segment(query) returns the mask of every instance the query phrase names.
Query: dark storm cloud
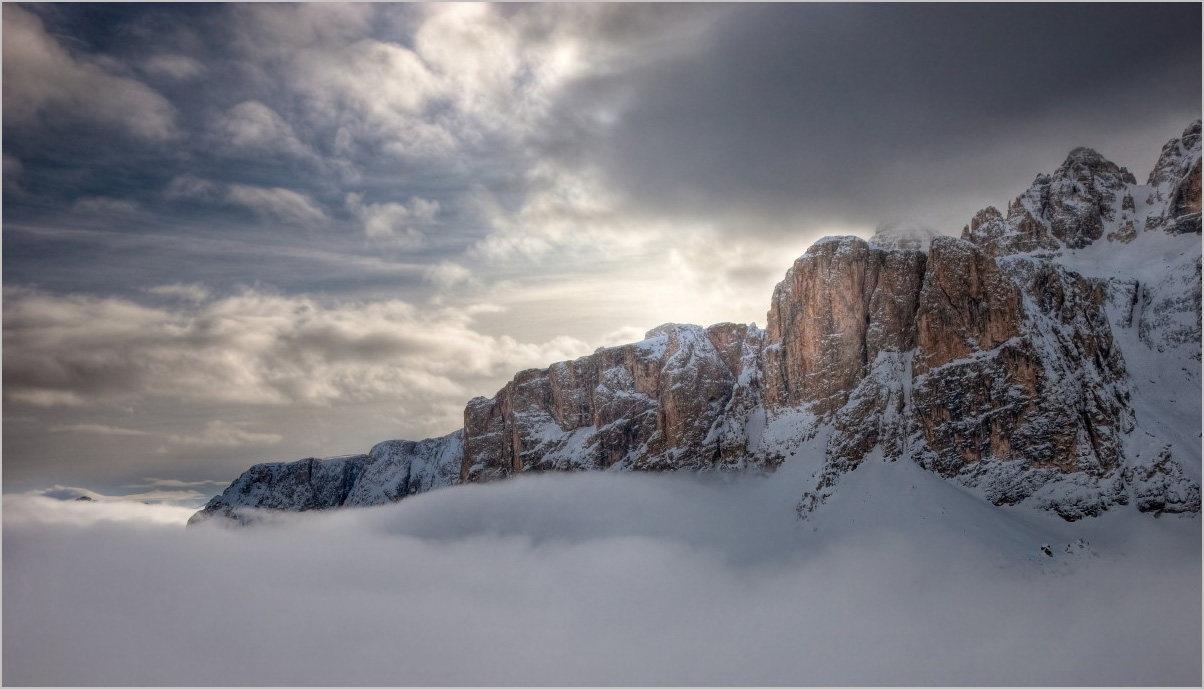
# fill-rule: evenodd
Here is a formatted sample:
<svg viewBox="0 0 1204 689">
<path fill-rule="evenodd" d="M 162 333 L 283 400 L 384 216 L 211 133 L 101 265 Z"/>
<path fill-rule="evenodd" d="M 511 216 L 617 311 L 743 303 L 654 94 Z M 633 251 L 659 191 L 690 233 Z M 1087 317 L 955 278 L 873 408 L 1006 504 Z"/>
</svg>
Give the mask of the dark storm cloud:
<svg viewBox="0 0 1204 689">
<path fill-rule="evenodd" d="M 777 4 L 743 7 L 713 27 L 696 51 L 636 73 L 608 76 L 579 85 L 581 102 L 568 97 L 563 104 L 572 111 L 593 93 L 624 94 L 626 104 L 613 128 L 595 137 L 583 156 L 595 164 L 602 160 L 610 181 L 643 205 L 670 213 L 725 214 L 737 208 L 742 216 L 784 219 L 800 214 L 852 219 L 871 225 L 888 219 L 902 195 L 939 193 L 938 185 L 954 185 L 958 191 L 995 184 L 1000 173 L 983 157 L 1004 146 L 1039 152 L 1048 134 L 1064 135 L 1057 122 L 1073 119 L 1077 140 L 1056 143 L 1055 156 L 1082 142 L 1105 149 L 1118 130 L 1131 136 L 1174 115 L 1177 127 L 1154 135 L 1166 140 L 1200 112 L 1200 9 L 1198 5 L 877 5 Z M 1030 176 L 1041 170 L 1030 155 Z M 1153 147 L 1141 166 L 1153 166 Z"/>
<path fill-rule="evenodd" d="M 405 242 L 406 249 L 424 247 L 431 262 L 453 257 L 492 230 L 466 194 L 482 187 L 513 212 L 545 182 L 526 173 L 541 160 L 571 169 L 601 169 L 606 190 L 622 194 L 630 212 L 701 218 L 756 234 L 793 227 L 799 219 L 871 227 L 909 213 L 959 223 L 978 207 L 969 204 L 943 214 L 929 209 L 972 191 L 1001 204 L 1045 165 L 1018 151 L 1056 157 L 1073 145 L 1106 146 L 1121 135 L 1143 137 L 1143 150 L 1154 150 L 1199 113 L 1199 8 L 1193 5 L 773 5 L 740 6 L 501 6 L 481 17 L 432 17 L 424 6 L 28 6 L 9 13 L 43 23 L 43 43 L 68 58 L 67 72 L 91 71 L 133 92 L 160 128 L 178 137 L 170 146 L 128 127 L 104 136 L 77 121 L 46 118 L 34 129 L 6 117 L 5 154 L 32 197 L 5 206 L 6 220 L 23 220 L 89 196 L 136 204 L 159 216 L 208 214 L 214 233 L 235 224 L 265 236 L 268 231 L 231 212 L 239 199 L 266 220 L 273 198 L 243 188 L 284 189 L 313 203 L 275 203 L 289 218 L 330 216 L 331 232 L 347 238 L 365 230 L 346 196 L 358 192 L 364 205 L 408 204 L 414 197 L 439 204 L 445 219 L 433 243 Z M 550 113 L 524 120 L 530 104 L 516 97 L 541 81 L 529 66 L 556 58 L 567 46 L 596 62 L 563 91 L 535 95 L 554 104 Z M 163 198 L 163 191 L 183 175 L 216 180 L 241 190 L 224 208 Z M 47 99 L 6 78 L 6 105 L 21 113 Z M 488 46 L 485 58 L 467 57 L 460 43 Z M 102 103 L 95 111 L 114 120 L 130 113 Z M 518 55 L 529 61 L 510 73 L 496 71 Z M 1152 160 L 1125 161 L 1141 175 Z"/>
<path fill-rule="evenodd" d="M 630 225 L 621 214 L 592 201 L 607 190 L 584 186 L 576 202 L 548 207 L 572 183 L 553 162 L 547 174 L 531 175 L 544 154 L 525 142 L 543 123 L 543 109 L 561 96 L 558 85 L 590 70 L 624 72 L 666 53 L 659 43 L 687 48 L 706 20 L 727 10 L 695 7 L 569 6 L 466 7 L 303 5 L 189 7 L 13 5 L 5 10 L 21 21 L 6 24 L 6 37 L 20 27 L 40 51 L 56 54 L 82 97 L 37 100 L 18 80 L 5 80 L 6 109 L 32 101 L 42 107 L 38 119 L 5 119 L 5 284 L 35 285 L 44 290 L 137 297 L 148 287 L 184 281 L 212 286 L 264 284 L 287 291 L 418 299 L 457 285 L 489 286 L 488 273 L 526 276 L 530 271 L 510 264 L 533 257 L 545 259 L 568 244 L 588 253 L 616 227 Z M 138 113 L 120 109 L 107 121 L 79 116 L 98 92 L 76 74 L 88 70 L 168 108 L 173 137 L 169 142 L 137 134 Z M 497 251 L 464 255 L 465 250 L 483 242 Z"/>
<path fill-rule="evenodd" d="M 5 11 L 5 225 L 41 231 L 8 233 L 4 247 L 10 283 L 33 283 L 52 289 L 127 293 L 162 280 L 152 275 L 165 265 L 183 281 L 262 281 L 291 290 L 318 289 L 339 293 L 364 289 L 345 273 L 367 260 L 435 263 L 454 257 L 490 230 L 470 195 L 477 188 L 492 188 L 512 199 L 523 195 L 523 168 L 532 162 L 514 149 L 512 129 L 527 125 L 514 117 L 527 106 L 521 95 L 508 94 L 511 74 L 490 72 L 489 60 L 462 60 L 456 40 L 472 43 L 491 59 L 495 41 L 502 49 L 500 63 L 515 71 L 515 52 L 523 49 L 487 11 L 469 21 L 443 18 L 432 8 L 339 5 L 178 7 L 8 5 Z M 98 252 L 99 244 L 54 230 L 81 228 L 156 238 L 139 244 L 139 251 Z M 160 237 L 212 245 L 238 241 L 249 245 L 248 259 L 206 251 L 182 253 Z M 298 264 L 293 250 L 345 257 L 346 267 Z M 405 278 L 375 288 L 416 289 L 424 283 Z M 419 26 L 428 33 L 422 58 L 413 50 Z M 114 210 L 139 209 L 141 217 L 113 220 Z M 541 30 L 558 37 L 555 20 Z M 459 24 L 475 31 L 456 36 Z"/>
</svg>

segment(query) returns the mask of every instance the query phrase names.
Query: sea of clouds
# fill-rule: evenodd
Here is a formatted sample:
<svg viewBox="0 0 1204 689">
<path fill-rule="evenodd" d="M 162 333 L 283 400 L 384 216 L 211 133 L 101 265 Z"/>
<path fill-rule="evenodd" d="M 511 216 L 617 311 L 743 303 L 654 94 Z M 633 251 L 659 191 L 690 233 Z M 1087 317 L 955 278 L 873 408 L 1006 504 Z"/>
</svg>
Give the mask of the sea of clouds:
<svg viewBox="0 0 1204 689">
<path fill-rule="evenodd" d="M 735 481 L 640 475 L 535 476 L 497 484 L 450 488 L 380 508 L 275 517 L 251 528 L 183 527 L 191 509 L 138 503 L 61 501 L 38 495 L 5 495 L 3 532 L 3 682 L 22 685 L 803 685 L 863 684 L 1120 685 L 1199 684 L 1201 664 L 1200 529 L 1198 519 L 1120 513 L 1074 525 L 991 507 L 916 469 L 858 469 L 813 519 L 798 521 L 775 481 L 751 477 Z"/>
</svg>

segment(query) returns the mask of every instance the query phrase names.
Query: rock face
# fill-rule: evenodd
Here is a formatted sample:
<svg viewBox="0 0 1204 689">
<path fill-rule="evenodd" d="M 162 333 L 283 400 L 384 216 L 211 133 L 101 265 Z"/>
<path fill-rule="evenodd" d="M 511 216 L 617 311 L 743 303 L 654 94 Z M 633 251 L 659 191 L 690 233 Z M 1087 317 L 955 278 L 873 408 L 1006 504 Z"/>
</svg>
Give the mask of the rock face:
<svg viewBox="0 0 1204 689">
<path fill-rule="evenodd" d="M 456 483 L 462 451 L 462 430 L 443 437 L 416 442 L 401 440 L 385 441 L 374 446 L 368 454 L 322 459 L 311 458 L 289 463 L 267 463 L 254 465 L 189 520 L 190 525 L 204 521 L 215 515 L 242 522 L 252 519 L 254 515 L 243 507 L 291 511 L 302 511 L 347 506 L 367 506 L 394 502 L 412 494 L 431 490 Z"/>
<path fill-rule="evenodd" d="M 643 342 L 599 350 L 591 356 L 521 372 L 492 399 L 476 398 L 465 409 L 466 445 L 459 479 L 465 482 L 490 480 L 525 471 L 600 469 L 635 469 L 710 468 L 719 461 L 721 452 L 716 430 L 738 379 L 746 329 L 728 323 L 704 329 L 697 326 L 668 324 L 651 331 Z"/>
<path fill-rule="evenodd" d="M 1153 512 L 1199 511 L 1200 455 L 1200 122 L 1165 147 L 1146 185 L 1090 149 L 1075 149 L 1054 173 L 1041 176 L 1002 213 L 991 207 L 975 215 L 959 239 L 911 229 L 885 230 L 868 242 L 855 237 L 831 237 L 816 243 L 794 263 L 773 293 L 765 331 L 753 325 L 662 325 L 637 343 L 600 349 L 587 357 L 520 372 L 494 398 L 473 398 L 465 408 L 463 430 L 435 440 L 382 442 L 365 455 L 254 466 L 193 518 L 200 521 L 216 514 L 238 519 L 244 508 L 302 510 L 383 503 L 455 483 L 486 482 L 525 472 L 600 470 L 772 471 L 801 453 L 822 454 L 810 483 L 799 486 L 802 517 L 835 493 L 841 476 L 874 455 L 889 461 L 911 461 L 971 489 L 997 505 L 1029 504 L 1073 520 L 1122 505 Z M 1176 386 L 1175 410 L 1162 401 Z M 1189 421 L 1165 422 L 1166 413 Z"/>
<path fill-rule="evenodd" d="M 1006 217 L 993 207 L 980 211 L 965 229 L 962 234 L 993 256 L 1040 251 L 1055 252 L 1063 248 L 1076 249 L 1085 247 L 1103 236 L 1105 226 L 1113 225 L 1123 215 L 1126 222 L 1132 219 L 1131 213 L 1124 214 L 1125 206 L 1133 206 L 1132 198 L 1125 199 L 1129 188 L 1136 185 L 1135 177 L 1089 148 L 1077 148 L 1070 153 L 1063 164 L 1051 175 L 1038 175 L 1032 186 L 1009 204 Z"/>
<path fill-rule="evenodd" d="M 1161 227 L 1170 233 L 1201 233 L 1201 161 L 1199 153 L 1201 142 L 1201 127 L 1199 120 L 1185 131 L 1180 139 L 1170 141 L 1164 146 L 1160 157 L 1147 182 L 1151 190 L 1146 204 L 1166 208 L 1162 214 L 1150 218 L 1148 222 L 1150 229 Z"/>
</svg>

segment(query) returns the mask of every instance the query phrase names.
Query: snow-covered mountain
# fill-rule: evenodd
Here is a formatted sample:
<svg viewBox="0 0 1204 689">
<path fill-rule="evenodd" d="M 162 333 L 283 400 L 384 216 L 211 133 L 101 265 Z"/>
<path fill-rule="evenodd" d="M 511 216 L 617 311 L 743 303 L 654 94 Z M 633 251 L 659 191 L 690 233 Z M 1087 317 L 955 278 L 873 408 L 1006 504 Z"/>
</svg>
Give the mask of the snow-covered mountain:
<svg viewBox="0 0 1204 689">
<path fill-rule="evenodd" d="M 707 327 L 666 323 L 638 343 L 599 349 L 587 357 L 520 372 L 492 398 L 475 397 L 465 408 L 464 428 L 440 439 L 383 441 L 364 455 L 255 465 L 193 517 L 191 524 L 217 515 L 244 520 L 250 508 L 305 510 L 380 504 L 458 483 L 486 482 L 525 472 L 604 470 L 776 471 L 787 465 L 799 479 L 797 512 L 805 518 L 838 490 L 842 478 L 869 458 L 915 463 L 996 504 L 1026 504 L 1074 520 L 1123 506 L 1154 512 L 1199 512 L 1201 469 L 1201 126 L 1198 120 L 1165 146 L 1145 185 L 1091 149 L 1075 149 L 1053 173 L 1041 176 L 1003 212 L 991 207 L 977 213 L 958 238 L 911 230 L 884 230 L 868 242 L 855 237 L 826 237 L 797 259 L 773 293 L 766 328 L 726 323 Z"/>
</svg>

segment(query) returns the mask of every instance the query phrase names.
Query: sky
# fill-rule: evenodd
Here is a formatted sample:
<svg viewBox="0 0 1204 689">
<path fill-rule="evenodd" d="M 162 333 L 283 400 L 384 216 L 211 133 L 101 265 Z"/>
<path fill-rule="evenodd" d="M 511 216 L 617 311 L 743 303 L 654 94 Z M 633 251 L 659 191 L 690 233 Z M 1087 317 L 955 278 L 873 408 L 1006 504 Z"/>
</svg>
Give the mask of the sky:
<svg viewBox="0 0 1204 689">
<path fill-rule="evenodd" d="M 763 322 L 773 285 L 812 241 L 832 233 L 870 236 L 879 226 L 916 225 L 953 235 L 983 206 L 1003 206 L 1077 146 L 1091 146 L 1144 179 L 1163 145 L 1201 115 L 1199 4 L 937 5 L 781 4 L 555 5 L 5 4 L 3 10 L 3 491 L 197 504 L 254 463 L 361 452 L 382 439 L 437 437 L 459 428 L 468 398 L 493 395 L 514 373 L 637 339 L 659 323 Z"/>
</svg>

